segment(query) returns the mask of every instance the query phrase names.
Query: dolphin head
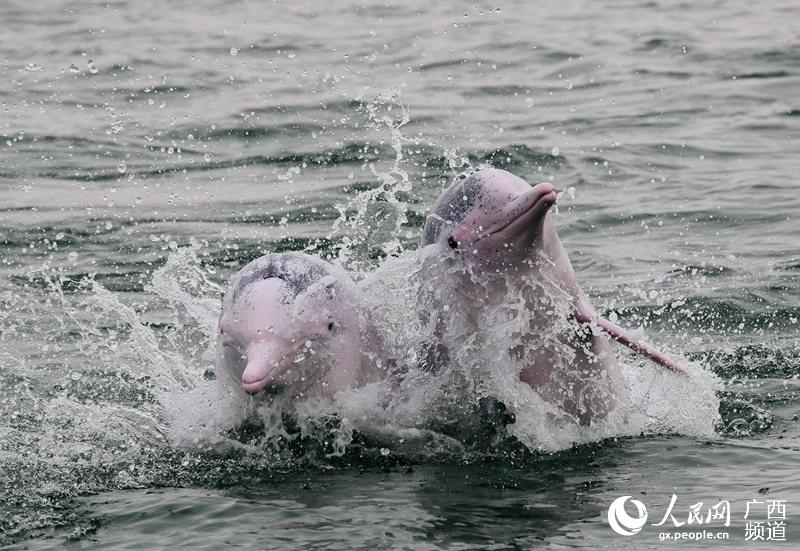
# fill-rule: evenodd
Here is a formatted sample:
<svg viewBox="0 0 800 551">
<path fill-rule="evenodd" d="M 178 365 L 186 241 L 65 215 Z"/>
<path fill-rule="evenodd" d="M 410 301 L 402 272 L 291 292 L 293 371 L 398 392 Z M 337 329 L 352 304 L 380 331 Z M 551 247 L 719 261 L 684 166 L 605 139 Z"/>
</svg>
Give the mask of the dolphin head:
<svg viewBox="0 0 800 551">
<path fill-rule="evenodd" d="M 475 267 L 491 271 L 504 271 L 518 264 L 519 258 L 529 258 L 532 251 L 541 246 L 546 217 L 549 210 L 556 202 L 556 194 L 552 185 L 545 182 L 533 186 L 508 172 L 497 169 L 486 169 L 474 173 L 463 179 L 457 179 L 438 199 L 426 221 L 422 242 L 423 246 L 438 243 L 444 248 L 450 248 Z"/>
<path fill-rule="evenodd" d="M 240 272 L 223 301 L 223 313 L 219 321 L 220 343 L 236 361 L 227 367 L 241 376 L 242 388 L 250 395 L 264 390 L 299 395 L 315 384 L 323 381 L 331 369 L 356 365 L 359 351 L 359 316 L 352 293 L 347 284 L 329 270 L 325 263 L 300 254 L 284 253 L 263 257 Z"/>
</svg>

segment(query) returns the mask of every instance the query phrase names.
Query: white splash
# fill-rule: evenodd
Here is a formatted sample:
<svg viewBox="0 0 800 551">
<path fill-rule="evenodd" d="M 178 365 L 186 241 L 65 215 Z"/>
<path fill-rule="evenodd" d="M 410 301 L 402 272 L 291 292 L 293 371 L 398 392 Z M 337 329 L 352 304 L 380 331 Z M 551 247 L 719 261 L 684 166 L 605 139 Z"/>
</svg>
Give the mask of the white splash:
<svg viewBox="0 0 800 551">
<path fill-rule="evenodd" d="M 534 389 L 519 379 L 520 366 L 508 360 L 507 351 L 520 344 L 513 336 L 525 332 L 528 320 L 523 300 L 511 298 L 500 308 L 486 310 L 479 321 L 481 331 L 463 330 L 470 325 L 451 298 L 456 294 L 445 275 L 424 268 L 427 250 L 406 252 L 398 257 L 389 259 L 361 282 L 361 287 L 372 301 L 376 322 L 383 330 L 393 354 L 403 365 L 404 375 L 403 384 L 388 407 L 388 413 L 362 417 L 366 419 L 388 419 L 401 429 L 422 429 L 436 423 L 443 417 L 463 416 L 464 410 L 475 406 L 482 397 L 493 397 L 504 403 L 517 419 L 507 430 L 530 449 L 550 452 L 611 437 L 658 433 L 670 433 L 712 437 L 719 417 L 716 391 L 721 387 L 718 378 L 697 364 L 689 363 L 690 377 L 678 376 L 650 363 L 641 363 L 621 354 L 618 359 L 631 407 L 622 411 L 615 410 L 608 417 L 593 421 L 590 426 L 581 426 L 540 396 Z M 449 361 L 437 368 L 426 365 L 425 342 L 442 338 L 448 346 Z M 446 327 L 436 326 L 425 313 L 427 309 L 444 309 L 440 319 L 447 319 Z M 543 333 L 541 340 L 551 342 L 556 338 Z"/>
</svg>

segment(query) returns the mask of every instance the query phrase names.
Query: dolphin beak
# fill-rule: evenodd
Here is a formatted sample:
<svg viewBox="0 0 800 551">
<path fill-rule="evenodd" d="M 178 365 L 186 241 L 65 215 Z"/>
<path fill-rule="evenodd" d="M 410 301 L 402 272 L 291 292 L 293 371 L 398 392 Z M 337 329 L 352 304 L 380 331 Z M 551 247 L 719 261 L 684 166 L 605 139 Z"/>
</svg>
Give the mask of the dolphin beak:
<svg viewBox="0 0 800 551">
<path fill-rule="evenodd" d="M 455 243 L 474 243 L 487 238 L 493 238 L 498 241 L 518 241 L 521 237 L 526 241 L 533 243 L 541 233 L 547 211 L 558 201 L 555 189 L 551 184 L 544 182 L 534 186 L 528 191 L 516 197 L 503 207 L 496 217 L 496 222 L 485 231 L 477 236 L 473 230 L 463 226 L 456 227 L 450 234 Z"/>
<path fill-rule="evenodd" d="M 534 238 L 541 234 L 541 229 L 548 211 L 557 202 L 557 196 L 554 187 L 546 181 L 536 185 L 529 191 L 519 196 L 509 203 L 502 211 L 501 222 L 489 230 L 488 234 L 506 238 L 514 238 L 525 235 L 530 235 Z"/>
<path fill-rule="evenodd" d="M 266 385 L 269 379 L 269 372 L 261 362 L 248 362 L 242 376 L 242 385 L 245 392 L 252 395 L 261 391 Z"/>
<path fill-rule="evenodd" d="M 279 367 L 285 356 L 274 349 L 253 345 L 248 351 L 248 362 L 242 374 L 242 386 L 246 393 L 253 395 L 264 389 L 267 385 L 275 379 L 275 375 L 279 372 Z"/>
</svg>

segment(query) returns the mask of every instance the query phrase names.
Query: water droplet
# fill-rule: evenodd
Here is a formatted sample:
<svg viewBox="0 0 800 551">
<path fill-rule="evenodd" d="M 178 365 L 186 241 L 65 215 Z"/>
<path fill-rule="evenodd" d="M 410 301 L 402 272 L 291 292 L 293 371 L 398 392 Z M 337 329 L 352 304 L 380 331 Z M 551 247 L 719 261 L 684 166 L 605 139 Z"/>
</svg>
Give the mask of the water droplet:
<svg viewBox="0 0 800 551">
<path fill-rule="evenodd" d="M 90 73 L 95 74 L 99 71 L 92 60 L 90 60 L 86 63 Z"/>
<path fill-rule="evenodd" d="M 69 68 L 69 71 L 75 73 L 81 72 L 80 71 L 80 70 L 76 65 L 72 64 L 71 64 Z"/>
<path fill-rule="evenodd" d="M 551 152 L 553 156 L 557 156 L 560 155 L 560 148 L 558 147 L 553 147 Z"/>
<path fill-rule="evenodd" d="M 127 168 L 125 163 L 123 162 L 117 166 L 117 171 L 122 174 L 123 174 L 126 172 Z"/>
<path fill-rule="evenodd" d="M 386 448 L 381 448 L 380 452 L 382 456 L 387 456 L 390 454 L 390 450 Z"/>
<path fill-rule="evenodd" d="M 76 252 L 71 252 L 67 255 L 68 261 L 75 263 L 78 257 L 78 253 Z"/>
<path fill-rule="evenodd" d="M 230 54 L 231 56 L 235 56 L 239 53 L 239 49 L 235 47 L 231 47 L 230 50 Z"/>
</svg>

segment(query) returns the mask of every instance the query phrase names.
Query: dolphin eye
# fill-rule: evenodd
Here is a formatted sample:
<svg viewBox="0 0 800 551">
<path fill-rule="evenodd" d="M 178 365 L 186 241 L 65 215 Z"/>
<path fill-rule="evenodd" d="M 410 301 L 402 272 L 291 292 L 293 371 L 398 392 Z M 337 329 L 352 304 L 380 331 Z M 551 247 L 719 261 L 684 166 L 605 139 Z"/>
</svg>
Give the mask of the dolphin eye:
<svg viewBox="0 0 800 551">
<path fill-rule="evenodd" d="M 334 327 L 334 323 L 333 321 L 329 321 L 327 326 L 328 330 L 328 331 L 332 331 Z"/>
<path fill-rule="evenodd" d="M 458 248 L 458 244 L 457 242 L 452 235 L 450 235 L 447 240 L 447 244 L 454 250 Z"/>
</svg>

